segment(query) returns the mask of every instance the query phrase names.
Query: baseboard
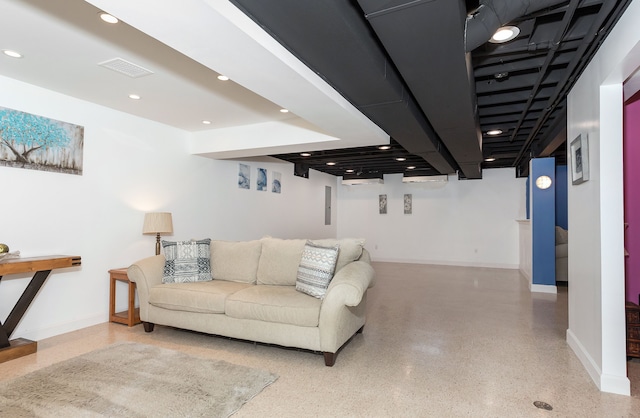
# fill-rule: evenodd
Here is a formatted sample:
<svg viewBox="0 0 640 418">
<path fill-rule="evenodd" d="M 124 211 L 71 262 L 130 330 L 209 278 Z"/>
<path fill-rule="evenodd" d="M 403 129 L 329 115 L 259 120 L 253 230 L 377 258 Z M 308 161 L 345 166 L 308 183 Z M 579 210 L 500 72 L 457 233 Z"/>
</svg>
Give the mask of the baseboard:
<svg viewBox="0 0 640 418">
<path fill-rule="evenodd" d="M 82 319 L 55 325 L 51 327 L 39 329 L 30 330 L 22 332 L 18 329 L 14 336 L 25 338 L 30 340 L 37 341 L 54 336 L 62 334 L 106 322 L 108 321 L 103 314 L 96 315 Z"/>
<path fill-rule="evenodd" d="M 554 285 L 546 285 L 534 284 L 530 283 L 530 290 L 531 292 L 542 293 L 557 294 L 557 287 Z"/>
<path fill-rule="evenodd" d="M 569 328 L 566 333 L 567 343 L 577 356 L 600 391 L 605 392 L 623 395 L 630 396 L 630 380 L 626 377 L 607 375 L 603 374 L 601 369 L 593 359 L 572 331 Z"/>
<path fill-rule="evenodd" d="M 372 257 L 372 261 L 375 262 L 401 263 L 412 264 L 437 265 L 449 266 L 466 267 L 492 268 L 503 269 L 518 270 L 520 265 L 516 264 L 488 263 L 476 262 L 451 261 L 435 260 L 425 260 L 407 259 L 385 258 Z"/>
</svg>

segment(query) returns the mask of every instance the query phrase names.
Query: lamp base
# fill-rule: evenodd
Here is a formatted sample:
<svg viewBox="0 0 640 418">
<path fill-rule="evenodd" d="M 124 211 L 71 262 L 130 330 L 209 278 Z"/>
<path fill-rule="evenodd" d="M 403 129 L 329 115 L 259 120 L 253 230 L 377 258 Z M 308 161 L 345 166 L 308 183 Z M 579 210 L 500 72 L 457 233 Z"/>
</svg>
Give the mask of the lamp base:
<svg viewBox="0 0 640 418">
<path fill-rule="evenodd" d="M 160 255 L 161 248 L 160 237 L 160 233 L 157 233 L 156 245 L 155 249 L 155 253 L 156 255 Z"/>
</svg>

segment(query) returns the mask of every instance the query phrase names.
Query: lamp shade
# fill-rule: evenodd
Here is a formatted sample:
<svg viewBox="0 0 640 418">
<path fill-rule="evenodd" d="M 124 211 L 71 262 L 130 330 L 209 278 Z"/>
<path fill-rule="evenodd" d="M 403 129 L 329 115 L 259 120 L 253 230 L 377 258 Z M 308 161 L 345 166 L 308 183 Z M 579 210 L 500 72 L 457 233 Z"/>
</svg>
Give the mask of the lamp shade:
<svg viewBox="0 0 640 418">
<path fill-rule="evenodd" d="M 155 212 L 153 213 L 146 213 L 145 215 L 143 227 L 143 234 L 152 234 L 169 233 L 173 233 L 172 218 L 171 213 L 165 212 Z"/>
</svg>

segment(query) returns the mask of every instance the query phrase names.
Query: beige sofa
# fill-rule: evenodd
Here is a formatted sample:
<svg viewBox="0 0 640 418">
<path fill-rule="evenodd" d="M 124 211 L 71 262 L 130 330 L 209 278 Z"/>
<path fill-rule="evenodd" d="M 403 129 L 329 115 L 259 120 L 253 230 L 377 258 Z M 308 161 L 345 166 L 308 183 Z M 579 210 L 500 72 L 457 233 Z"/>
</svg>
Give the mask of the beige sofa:
<svg viewBox="0 0 640 418">
<path fill-rule="evenodd" d="M 324 352 L 325 365 L 333 366 L 338 350 L 356 333 L 362 332 L 365 322 L 367 289 L 374 285 L 374 272 L 363 240 L 352 239 L 334 240 L 315 240 L 315 244 L 326 246 L 340 245 L 334 275 L 323 298 L 312 297 L 295 289 L 299 265 L 307 240 L 285 240 L 268 237 L 258 240 L 240 242 L 210 241 L 210 261 L 213 280 L 185 283 L 163 283 L 164 254 L 139 260 L 128 268 L 129 279 L 136 283 L 140 302 L 140 315 L 146 332 L 152 332 L 156 324 L 246 340 Z"/>
<path fill-rule="evenodd" d="M 556 264 L 555 269 L 556 277 L 556 281 L 568 282 L 568 231 L 556 225 L 555 230 L 555 258 Z"/>
</svg>

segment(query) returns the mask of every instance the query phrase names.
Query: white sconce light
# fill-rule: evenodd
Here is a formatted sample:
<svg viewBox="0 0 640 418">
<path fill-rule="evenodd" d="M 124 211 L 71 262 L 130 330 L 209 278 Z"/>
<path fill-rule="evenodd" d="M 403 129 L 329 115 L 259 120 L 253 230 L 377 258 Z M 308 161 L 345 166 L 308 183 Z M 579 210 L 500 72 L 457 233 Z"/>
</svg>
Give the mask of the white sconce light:
<svg viewBox="0 0 640 418">
<path fill-rule="evenodd" d="M 550 188 L 552 184 L 552 181 L 550 177 L 545 175 L 543 175 L 538 177 L 537 178 L 535 182 L 535 183 L 538 188 L 544 190 Z"/>
</svg>

